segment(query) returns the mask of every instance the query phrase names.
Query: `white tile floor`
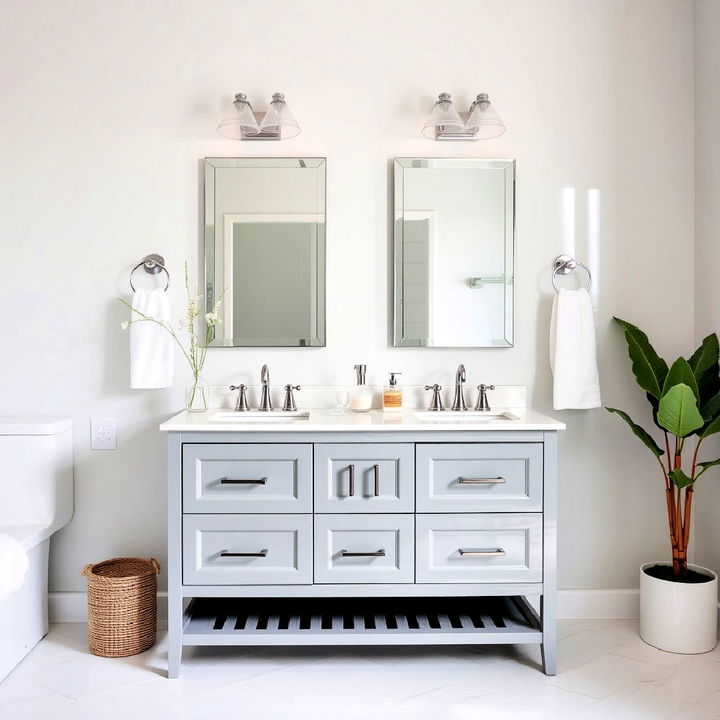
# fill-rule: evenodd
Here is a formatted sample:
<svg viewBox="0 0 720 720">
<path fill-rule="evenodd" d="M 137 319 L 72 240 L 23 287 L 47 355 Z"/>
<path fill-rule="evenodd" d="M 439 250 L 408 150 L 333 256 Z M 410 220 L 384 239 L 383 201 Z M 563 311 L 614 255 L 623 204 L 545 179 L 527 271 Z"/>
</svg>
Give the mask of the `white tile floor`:
<svg viewBox="0 0 720 720">
<path fill-rule="evenodd" d="M 699 657 L 664 654 L 638 640 L 636 620 L 568 621 L 560 623 L 559 657 L 560 671 L 556 678 L 547 678 L 538 670 L 539 654 L 536 648 L 340 648 L 258 649 L 252 652 L 233 649 L 186 649 L 180 680 L 165 680 L 166 643 L 163 633 L 154 649 L 133 658 L 112 660 L 91 656 L 86 649 L 86 626 L 78 624 L 54 625 L 48 635 L 0 686 L 0 720 L 209 720 L 253 718 L 258 720 L 391 718 L 396 719 L 469 720 L 479 718 L 507 720 L 576 718 L 580 720 L 720 719 L 720 649 Z"/>
</svg>

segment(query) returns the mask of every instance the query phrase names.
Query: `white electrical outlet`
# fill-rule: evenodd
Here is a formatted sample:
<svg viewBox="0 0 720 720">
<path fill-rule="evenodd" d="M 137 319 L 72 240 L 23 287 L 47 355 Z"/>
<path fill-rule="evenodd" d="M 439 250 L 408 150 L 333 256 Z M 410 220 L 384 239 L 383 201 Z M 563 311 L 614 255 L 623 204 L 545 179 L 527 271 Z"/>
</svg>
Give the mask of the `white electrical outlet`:
<svg viewBox="0 0 720 720">
<path fill-rule="evenodd" d="M 102 450 L 115 450 L 117 446 L 117 423 L 115 417 L 91 417 L 91 449 Z"/>
</svg>

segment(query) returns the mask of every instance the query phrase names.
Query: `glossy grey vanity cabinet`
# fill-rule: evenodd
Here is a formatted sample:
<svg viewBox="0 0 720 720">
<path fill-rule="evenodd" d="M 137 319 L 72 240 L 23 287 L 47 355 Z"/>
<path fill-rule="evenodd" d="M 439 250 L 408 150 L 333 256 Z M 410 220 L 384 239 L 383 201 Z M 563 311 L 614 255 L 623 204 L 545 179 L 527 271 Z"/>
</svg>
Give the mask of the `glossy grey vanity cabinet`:
<svg viewBox="0 0 720 720">
<path fill-rule="evenodd" d="M 541 643 L 546 674 L 555 673 L 556 497 L 556 430 L 488 431 L 438 428 L 404 430 L 375 425 L 369 430 L 342 426 L 336 431 L 314 431 L 310 429 L 218 430 L 168 431 L 168 529 L 169 677 L 178 677 L 183 645 L 329 645 Z"/>
</svg>

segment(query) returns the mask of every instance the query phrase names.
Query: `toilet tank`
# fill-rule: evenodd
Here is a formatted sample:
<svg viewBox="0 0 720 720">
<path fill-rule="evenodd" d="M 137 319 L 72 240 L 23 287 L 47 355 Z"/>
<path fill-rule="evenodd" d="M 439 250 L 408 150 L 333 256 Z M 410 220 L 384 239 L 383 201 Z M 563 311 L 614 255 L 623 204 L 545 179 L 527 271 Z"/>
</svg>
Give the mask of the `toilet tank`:
<svg viewBox="0 0 720 720">
<path fill-rule="evenodd" d="M 0 532 L 10 531 L 21 528 L 31 530 L 38 540 L 47 537 L 70 521 L 73 514 L 73 467 L 72 422 L 69 418 L 50 416 L 0 416 Z"/>
</svg>

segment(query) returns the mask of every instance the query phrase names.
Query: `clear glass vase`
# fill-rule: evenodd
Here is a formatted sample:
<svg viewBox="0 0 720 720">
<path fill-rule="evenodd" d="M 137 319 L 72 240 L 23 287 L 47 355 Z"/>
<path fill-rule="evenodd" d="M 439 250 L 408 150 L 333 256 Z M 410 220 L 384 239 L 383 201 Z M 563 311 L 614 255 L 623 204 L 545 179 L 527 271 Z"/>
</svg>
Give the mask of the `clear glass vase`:
<svg viewBox="0 0 720 720">
<path fill-rule="evenodd" d="M 186 392 L 185 396 L 186 402 L 186 409 L 190 412 L 205 412 L 208 408 L 208 400 L 209 388 L 202 376 L 199 376 L 190 378 L 186 386 Z"/>
</svg>

